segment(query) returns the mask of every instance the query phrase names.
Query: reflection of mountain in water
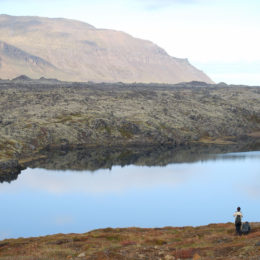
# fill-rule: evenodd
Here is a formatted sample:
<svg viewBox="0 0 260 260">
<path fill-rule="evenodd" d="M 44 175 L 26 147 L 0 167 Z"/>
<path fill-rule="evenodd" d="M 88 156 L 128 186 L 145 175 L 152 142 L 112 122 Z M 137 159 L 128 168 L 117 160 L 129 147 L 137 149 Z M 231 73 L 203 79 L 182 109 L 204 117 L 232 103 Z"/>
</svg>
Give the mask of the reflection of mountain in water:
<svg viewBox="0 0 260 260">
<path fill-rule="evenodd" d="M 193 146 L 188 146 L 171 149 L 163 146 L 161 147 L 139 148 L 98 149 L 88 150 L 62 151 L 50 152 L 46 153 L 47 158 L 29 164 L 28 167 L 35 168 L 39 168 L 63 170 L 69 169 L 76 170 L 87 170 L 94 171 L 103 168 L 110 168 L 115 165 L 123 166 L 132 164 L 142 166 L 165 166 L 171 163 L 190 163 L 198 161 L 215 160 L 220 158 L 218 154 L 250 150 L 249 147 L 243 147 L 236 145 L 229 146 L 211 145 L 191 145 Z M 221 157 L 222 160 L 225 157 Z"/>
<path fill-rule="evenodd" d="M 198 161 L 231 159 L 238 159 L 237 155 L 222 155 L 225 153 L 240 152 L 254 150 L 260 150 L 260 147 L 254 147 L 250 144 L 245 144 L 222 146 L 224 145 L 201 145 L 197 144 L 175 148 L 171 148 L 163 146 L 159 147 L 148 147 L 144 148 L 140 147 L 134 147 L 98 149 L 79 150 L 49 151 L 44 152 L 45 158 L 25 164 L 24 167 L 60 170 L 85 170 L 94 171 L 103 168 L 111 168 L 116 165 L 123 166 L 134 164 L 134 165 L 145 166 L 165 166 L 171 163 L 190 163 Z M 22 167 L 15 161 L 7 162 L 0 170 L 0 183 L 16 180 L 21 171 Z M 7 170 L 10 163 L 15 164 L 11 169 L 13 170 Z"/>
<path fill-rule="evenodd" d="M 231 153 L 227 154 L 223 154 L 217 155 L 217 160 L 245 160 L 249 158 L 252 159 L 260 159 L 260 153 L 256 153 L 252 154 L 248 153 L 244 154 L 246 153 Z"/>
</svg>

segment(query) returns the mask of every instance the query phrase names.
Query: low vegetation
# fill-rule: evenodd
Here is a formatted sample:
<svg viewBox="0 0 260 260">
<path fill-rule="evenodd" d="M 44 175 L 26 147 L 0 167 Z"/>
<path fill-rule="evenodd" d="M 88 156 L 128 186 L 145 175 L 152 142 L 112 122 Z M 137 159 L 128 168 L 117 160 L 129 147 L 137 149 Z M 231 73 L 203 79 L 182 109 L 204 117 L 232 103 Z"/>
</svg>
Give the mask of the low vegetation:
<svg viewBox="0 0 260 260">
<path fill-rule="evenodd" d="M 194 143 L 225 145 L 238 144 L 248 138 L 255 139 L 254 143 L 259 144 L 260 120 L 260 88 L 256 87 L 217 85 L 195 82 L 172 85 L 146 84 L 99 83 L 101 84 L 87 83 L 61 82 L 47 79 L 31 80 L 20 76 L 17 80 L 8 81 L 0 80 L 0 107 L 1 111 L 0 120 L 0 161 L 14 159 L 22 161 L 35 157 L 43 150 L 106 147 L 104 148 L 122 147 L 169 146 L 173 148 L 184 146 Z"/>
<path fill-rule="evenodd" d="M 234 224 L 228 223 L 226 224 L 211 224 L 206 226 L 194 227 L 174 227 L 156 228 L 152 229 L 148 228 L 118 228 L 114 229 L 110 228 L 97 230 L 82 234 L 60 234 L 35 238 L 30 238 L 8 239 L 0 242 L 0 260 L 34 260 L 32 259 L 43 260 L 83 259 L 90 260 L 124 260 L 140 259 L 159 260 L 192 259 L 196 260 L 203 259 L 259 259 L 260 255 L 260 223 L 253 223 L 251 233 L 247 235 L 237 236 L 235 233 Z"/>
</svg>

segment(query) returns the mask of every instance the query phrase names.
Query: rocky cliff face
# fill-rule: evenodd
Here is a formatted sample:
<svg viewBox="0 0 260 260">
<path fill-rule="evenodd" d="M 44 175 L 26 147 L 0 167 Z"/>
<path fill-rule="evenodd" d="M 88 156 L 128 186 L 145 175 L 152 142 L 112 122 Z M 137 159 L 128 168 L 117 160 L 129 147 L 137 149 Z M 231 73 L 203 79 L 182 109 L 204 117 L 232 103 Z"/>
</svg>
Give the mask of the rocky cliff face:
<svg viewBox="0 0 260 260">
<path fill-rule="evenodd" d="M 212 83 L 211 79 L 201 71 L 192 66 L 186 59 L 180 59 L 169 56 L 165 51 L 153 43 L 145 40 L 137 39 L 125 33 L 112 30 L 98 29 L 88 24 L 77 21 L 65 19 L 52 19 L 36 17 L 16 17 L 5 15 L 0 15 L 0 78 L 14 78 L 21 74 L 25 74 L 33 78 L 47 77 L 70 81 L 118 82 L 146 82 L 169 83 L 186 82 L 194 80 L 202 81 Z"/>
</svg>

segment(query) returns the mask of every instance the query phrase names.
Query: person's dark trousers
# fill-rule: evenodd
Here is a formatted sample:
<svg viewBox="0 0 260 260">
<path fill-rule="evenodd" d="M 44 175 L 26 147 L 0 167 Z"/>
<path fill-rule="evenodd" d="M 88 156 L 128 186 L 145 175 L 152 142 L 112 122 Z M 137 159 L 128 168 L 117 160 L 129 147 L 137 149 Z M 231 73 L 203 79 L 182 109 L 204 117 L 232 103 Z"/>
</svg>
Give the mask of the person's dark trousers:
<svg viewBox="0 0 260 260">
<path fill-rule="evenodd" d="M 241 223 L 236 223 L 238 224 L 235 224 L 236 229 L 236 233 L 239 235 L 241 235 Z"/>
</svg>

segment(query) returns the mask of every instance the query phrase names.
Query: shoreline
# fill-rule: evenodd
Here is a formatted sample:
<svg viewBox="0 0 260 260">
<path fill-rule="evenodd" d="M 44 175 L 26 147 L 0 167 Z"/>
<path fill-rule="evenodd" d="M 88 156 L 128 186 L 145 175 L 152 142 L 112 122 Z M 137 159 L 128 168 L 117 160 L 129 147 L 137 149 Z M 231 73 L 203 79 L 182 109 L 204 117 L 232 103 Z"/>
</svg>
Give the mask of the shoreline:
<svg viewBox="0 0 260 260">
<path fill-rule="evenodd" d="M 168 159 L 164 166 L 174 161 L 170 156 L 174 156 L 174 153 L 183 152 L 183 151 L 192 153 L 205 154 L 236 152 L 256 151 L 260 150 L 260 139 L 257 134 L 251 134 L 249 135 L 243 135 L 243 138 L 225 137 L 227 138 L 204 138 L 203 140 L 174 146 L 171 144 L 164 144 L 156 145 L 152 144 L 148 145 L 140 145 L 110 146 L 106 147 L 102 146 L 87 146 L 83 145 L 71 146 L 63 146 L 65 145 L 50 147 L 50 146 L 34 154 L 27 155 L 5 159 L 0 159 L 0 183 L 5 181 L 9 182 L 17 178 L 21 171 L 28 167 L 32 167 L 36 168 L 38 163 L 42 167 L 41 161 L 47 160 L 50 154 L 57 154 L 61 153 L 62 157 L 71 152 L 78 152 L 95 153 L 96 158 L 97 157 L 96 153 L 104 153 L 109 154 L 118 153 L 117 157 L 125 156 L 123 164 L 132 164 L 131 154 L 141 157 L 143 152 L 148 158 L 151 153 L 157 153 L 159 158 L 162 152 L 163 153 L 170 151 L 172 153 L 167 155 Z M 87 166 L 86 168 L 81 168 L 81 170 L 88 170 Z M 158 160 L 157 165 L 162 165 Z M 120 166 L 120 160 L 116 160 L 118 163 Z M 126 152 L 130 154 L 125 155 Z M 154 164 L 156 165 L 156 159 Z"/>
</svg>

